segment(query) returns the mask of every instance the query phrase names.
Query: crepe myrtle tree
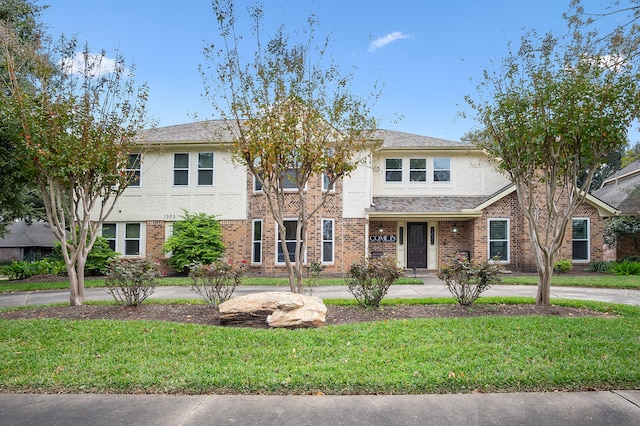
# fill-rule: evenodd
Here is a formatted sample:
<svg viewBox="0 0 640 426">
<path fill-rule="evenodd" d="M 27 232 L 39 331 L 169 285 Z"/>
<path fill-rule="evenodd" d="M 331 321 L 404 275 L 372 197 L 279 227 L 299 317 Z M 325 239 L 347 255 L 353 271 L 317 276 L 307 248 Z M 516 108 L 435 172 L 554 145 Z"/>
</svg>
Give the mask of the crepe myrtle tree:
<svg viewBox="0 0 640 426">
<path fill-rule="evenodd" d="M 241 42 L 252 38 L 243 37 L 236 32 L 237 15 L 231 1 L 213 1 L 213 8 L 220 30 L 220 47 L 212 44 L 204 50 L 207 65 L 200 68 L 205 84 L 205 96 L 209 96 L 217 112 L 231 124 L 228 130 L 233 131 L 235 140 L 234 157 L 236 162 L 246 167 L 259 183 L 278 228 L 281 246 L 292 292 L 303 293 L 303 265 L 306 246 L 308 225 L 331 195 L 325 190 L 319 199 L 312 199 L 305 189 L 310 179 L 325 176 L 330 188 L 357 168 L 377 121 L 371 116 L 369 108 L 379 95 L 374 92 L 365 100 L 351 94 L 352 74 L 342 74 L 335 64 L 327 62 L 328 37 L 317 47 L 315 36 L 317 21 L 313 14 L 307 21 L 308 27 L 300 33 L 302 41 L 298 43 L 290 39 L 282 25 L 266 43 L 262 26 L 263 12 L 259 6 L 249 7 L 248 14 L 253 23 L 252 34 L 255 45 L 253 56 L 246 60 Z M 287 246 L 285 218 L 296 216 L 295 248 Z M 287 206 L 292 197 L 295 211 Z"/>
<path fill-rule="evenodd" d="M 24 165 L 33 175 L 44 201 L 48 221 L 55 236 L 60 243 L 70 282 L 70 302 L 73 307 L 84 302 L 84 274 L 87 257 L 101 229 L 102 224 L 114 207 L 115 202 L 135 176 L 135 163 L 140 157 L 131 157 L 131 153 L 140 152 L 141 148 L 134 138 L 138 131 L 147 125 L 146 114 L 147 86 L 136 84 L 132 68 L 125 65 L 125 59 L 118 52 L 110 59 L 104 51 L 94 55 L 86 44 L 82 49 L 75 38 L 63 37 L 47 46 L 30 49 L 19 42 L 14 33 L 7 31 L 2 43 L 6 67 L 10 78 L 11 106 L 22 127 L 22 142 L 26 151 Z M 19 65 L 27 55 L 32 66 L 27 79 L 21 78 Z"/>
<path fill-rule="evenodd" d="M 601 37 L 596 29 L 574 16 L 568 22 L 569 31 L 567 37 L 557 37 L 551 34 L 539 37 L 534 31 L 524 36 L 519 50 L 508 54 L 495 71 L 485 70 L 477 97 L 467 96 L 467 101 L 474 111 L 481 129 L 466 136 L 485 150 L 516 186 L 518 201 L 527 219 L 532 249 L 538 272 L 537 305 L 547 305 L 550 301 L 550 281 L 557 255 L 574 212 L 584 201 L 595 172 L 609 154 L 627 144 L 628 129 L 638 117 L 640 109 L 638 63 L 639 32 L 636 27 L 617 28 L 611 36 Z"/>
</svg>

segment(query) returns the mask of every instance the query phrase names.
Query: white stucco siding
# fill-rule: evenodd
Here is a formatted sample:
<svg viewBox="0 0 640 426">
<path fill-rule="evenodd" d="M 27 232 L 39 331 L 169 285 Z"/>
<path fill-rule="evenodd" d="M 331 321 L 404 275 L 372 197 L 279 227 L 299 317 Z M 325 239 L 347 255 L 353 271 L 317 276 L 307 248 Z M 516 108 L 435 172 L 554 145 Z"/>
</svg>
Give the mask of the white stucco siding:
<svg viewBox="0 0 640 426">
<path fill-rule="evenodd" d="M 372 180 L 372 171 L 369 158 L 365 153 L 360 158 L 361 164 L 350 176 L 343 179 L 343 218 L 364 218 L 366 214 L 365 210 L 370 207 L 372 194 L 371 190 Z"/>
<path fill-rule="evenodd" d="M 377 154 L 374 160 L 372 183 L 373 196 L 436 196 L 440 195 L 465 196 L 489 195 L 507 185 L 509 181 L 505 176 L 496 171 L 484 155 L 478 151 L 445 151 L 418 150 L 414 151 L 384 151 Z M 402 180 L 394 182 L 386 182 L 386 159 L 402 159 Z M 450 181 L 438 182 L 434 180 L 435 159 L 448 158 L 450 167 Z M 410 175 L 411 171 L 410 166 L 411 159 L 426 159 L 426 181 L 411 181 Z"/>
<path fill-rule="evenodd" d="M 196 148 L 145 152 L 142 162 L 140 187 L 128 187 L 117 202 L 114 210 L 107 220 L 118 221 L 177 220 L 183 215 L 183 210 L 195 213 L 203 213 L 215 215 L 221 220 L 246 219 L 247 215 L 246 173 L 243 167 L 232 164 L 230 152 L 209 147 L 198 147 Z M 202 152 L 213 152 L 213 185 L 198 185 L 198 154 Z M 174 153 L 186 153 L 189 157 L 187 185 L 174 185 Z"/>
</svg>

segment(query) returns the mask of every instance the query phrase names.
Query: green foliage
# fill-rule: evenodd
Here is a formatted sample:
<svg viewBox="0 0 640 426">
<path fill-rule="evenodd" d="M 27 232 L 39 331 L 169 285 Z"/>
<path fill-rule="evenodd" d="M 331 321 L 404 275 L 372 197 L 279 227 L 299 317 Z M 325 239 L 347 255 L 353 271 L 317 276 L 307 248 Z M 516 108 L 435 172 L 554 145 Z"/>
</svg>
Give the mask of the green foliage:
<svg viewBox="0 0 640 426">
<path fill-rule="evenodd" d="M 604 241 L 607 245 L 612 246 L 619 240 L 624 238 L 628 238 L 640 255 L 640 216 L 614 216 L 606 221 L 604 227 Z"/>
<path fill-rule="evenodd" d="M 189 276 L 192 282 L 192 290 L 205 299 L 211 307 L 217 308 L 219 304 L 230 299 L 236 287 L 241 284 L 247 262 L 243 260 L 237 264 L 230 260 L 223 257 L 207 265 L 197 264 L 191 266 Z"/>
<path fill-rule="evenodd" d="M 208 215 L 204 213 L 190 213 L 185 211 L 181 221 L 175 222 L 173 226 L 173 233 L 167 240 L 164 245 L 164 252 L 171 252 L 171 257 L 168 258 L 168 263 L 175 271 L 184 273 L 188 272 L 189 266 L 196 263 L 205 264 L 209 264 L 219 259 L 224 254 L 224 247 L 222 239 L 222 229 L 218 220 L 216 220 L 214 215 Z"/>
<path fill-rule="evenodd" d="M 104 275 L 111 262 L 116 259 L 119 253 L 111 250 L 107 239 L 101 236 L 98 236 L 87 256 L 85 267 L 85 275 L 88 276 Z M 56 241 L 51 258 L 61 262 L 64 264 L 60 243 Z"/>
<path fill-rule="evenodd" d="M 158 279 L 161 275 L 157 263 L 150 259 L 116 259 L 108 266 L 105 282 L 106 289 L 114 298 L 118 302 L 126 306 L 136 306 L 142 303 L 146 298 L 152 294 L 157 284 Z"/>
<path fill-rule="evenodd" d="M 443 280 L 447 288 L 459 304 L 463 306 L 469 306 L 485 291 L 495 284 L 499 284 L 500 280 L 499 275 L 503 269 L 499 262 L 490 261 L 486 260 L 480 263 L 476 263 L 470 260 L 454 257 L 445 264 L 436 275 L 439 279 Z"/>
<path fill-rule="evenodd" d="M 573 267 L 573 266 L 570 260 L 566 259 L 562 259 L 557 261 L 554 263 L 554 270 L 558 273 L 565 273 L 570 271 Z"/>
<path fill-rule="evenodd" d="M 26 261 L 15 261 L 8 265 L 2 267 L 2 275 L 6 276 L 11 280 L 22 280 L 33 276 L 49 274 L 62 275 L 66 270 L 64 264 L 58 261 L 46 259 L 28 262 Z"/>
<path fill-rule="evenodd" d="M 307 287 L 308 289 L 309 295 L 313 295 L 313 288 L 317 285 L 321 274 L 325 267 L 320 261 L 313 260 L 307 267 L 308 271 Z"/>
<path fill-rule="evenodd" d="M 591 261 L 587 267 L 587 271 L 590 272 L 606 273 L 609 272 L 609 267 L 610 269 L 611 262 L 607 261 Z"/>
<path fill-rule="evenodd" d="M 384 255 L 382 257 L 373 259 L 365 257 L 352 263 L 347 271 L 347 276 L 346 280 L 348 288 L 361 306 L 365 308 L 373 307 L 378 308 L 381 301 L 387 293 L 390 286 L 403 274 L 403 270 L 398 264 L 396 260 L 388 256 Z"/>
<path fill-rule="evenodd" d="M 640 262 L 634 262 L 627 260 L 619 262 L 611 262 L 609 269 L 609 273 L 610 272 L 617 275 L 640 275 Z"/>
</svg>

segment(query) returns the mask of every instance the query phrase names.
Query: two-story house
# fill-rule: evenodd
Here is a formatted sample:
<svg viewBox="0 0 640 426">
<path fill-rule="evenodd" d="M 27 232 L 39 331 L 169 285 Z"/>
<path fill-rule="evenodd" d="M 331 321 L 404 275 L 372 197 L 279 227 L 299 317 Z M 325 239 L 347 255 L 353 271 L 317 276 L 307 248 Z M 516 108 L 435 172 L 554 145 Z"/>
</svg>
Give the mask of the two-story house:
<svg viewBox="0 0 640 426">
<path fill-rule="evenodd" d="M 327 273 L 343 273 L 356 258 L 386 254 L 395 257 L 404 268 L 436 271 L 451 255 L 463 255 L 478 259 L 499 257 L 509 270 L 532 271 L 535 267 L 528 239 L 525 220 L 518 206 L 514 187 L 505 175 L 498 172 L 484 152 L 469 144 L 387 130 L 377 130 L 374 135 L 369 152 L 361 153 L 367 159 L 349 176 L 330 188 L 322 175 L 312 179 L 305 191 L 311 202 L 317 202 L 319 193 L 328 192 L 328 200 L 306 231 L 307 245 L 306 262 L 321 261 Z M 142 132 L 141 141 L 147 148 L 143 153 L 130 155 L 130 168 L 141 177 L 124 192 L 102 230 L 114 249 L 126 256 L 149 256 L 163 260 L 162 245 L 185 210 L 216 215 L 222 224 L 227 256 L 248 261 L 251 273 L 280 274 L 285 272 L 284 256 L 279 240 L 277 229 L 259 185 L 245 168 L 233 162 L 231 152 L 233 138 L 221 121 L 214 120 L 159 128 Z M 574 218 L 560 256 L 579 264 L 602 259 L 602 219 L 615 214 L 615 210 L 590 196 Z M 285 221 L 287 243 L 294 243 L 297 206 L 293 196 L 286 200 L 291 219 Z"/>
</svg>

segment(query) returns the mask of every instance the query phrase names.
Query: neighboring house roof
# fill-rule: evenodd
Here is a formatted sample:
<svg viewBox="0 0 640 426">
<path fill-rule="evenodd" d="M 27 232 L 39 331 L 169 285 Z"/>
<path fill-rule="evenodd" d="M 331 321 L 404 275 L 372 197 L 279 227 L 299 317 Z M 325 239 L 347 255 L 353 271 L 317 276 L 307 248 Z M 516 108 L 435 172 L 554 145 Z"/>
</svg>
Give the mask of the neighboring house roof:
<svg viewBox="0 0 640 426">
<path fill-rule="evenodd" d="M 8 226 L 8 231 L 4 238 L 0 238 L 0 248 L 31 247 L 42 247 L 53 248 L 56 240 L 47 222 L 32 222 L 30 225 L 23 221 L 15 222 Z"/>
<path fill-rule="evenodd" d="M 617 172 L 613 175 L 605 180 L 601 188 L 593 192 L 592 195 L 616 208 L 623 214 L 640 214 L 640 159 Z"/>
</svg>

